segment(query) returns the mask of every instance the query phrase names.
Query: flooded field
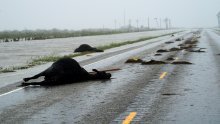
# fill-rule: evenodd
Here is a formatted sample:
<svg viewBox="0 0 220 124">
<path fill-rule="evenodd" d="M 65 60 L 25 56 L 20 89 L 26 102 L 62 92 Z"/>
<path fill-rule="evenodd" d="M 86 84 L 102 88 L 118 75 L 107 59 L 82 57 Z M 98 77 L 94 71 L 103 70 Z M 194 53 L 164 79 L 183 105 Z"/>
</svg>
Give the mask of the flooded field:
<svg viewBox="0 0 220 124">
<path fill-rule="evenodd" d="M 85 43 L 89 44 L 93 46 L 99 46 L 109 44 L 115 42 L 123 42 L 129 40 L 135 40 L 144 37 L 156 36 L 170 33 L 175 32 L 180 30 L 163 30 L 161 31 L 137 32 L 135 33 L 127 33 L 110 35 L 90 36 L 80 37 L 64 38 L 52 39 L 44 40 L 24 41 L 16 42 L 0 43 L 0 67 L 4 67 L 2 68 L 13 66 L 18 66 L 26 64 L 26 63 L 32 59 L 40 56 L 51 55 L 63 55 L 73 53 L 76 47 L 77 47 L 81 44 L 85 44 Z"/>
</svg>

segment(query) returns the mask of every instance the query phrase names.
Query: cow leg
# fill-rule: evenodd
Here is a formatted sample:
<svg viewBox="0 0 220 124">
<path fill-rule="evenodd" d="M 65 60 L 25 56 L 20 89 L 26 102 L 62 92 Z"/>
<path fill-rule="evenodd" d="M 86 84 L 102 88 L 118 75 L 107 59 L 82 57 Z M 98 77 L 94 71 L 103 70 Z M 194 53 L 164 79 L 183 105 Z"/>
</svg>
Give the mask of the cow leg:
<svg viewBox="0 0 220 124">
<path fill-rule="evenodd" d="M 35 79 L 41 77 L 39 76 L 44 76 L 44 72 L 42 72 L 32 77 L 24 78 L 23 80 L 26 82 L 32 79 Z"/>
</svg>

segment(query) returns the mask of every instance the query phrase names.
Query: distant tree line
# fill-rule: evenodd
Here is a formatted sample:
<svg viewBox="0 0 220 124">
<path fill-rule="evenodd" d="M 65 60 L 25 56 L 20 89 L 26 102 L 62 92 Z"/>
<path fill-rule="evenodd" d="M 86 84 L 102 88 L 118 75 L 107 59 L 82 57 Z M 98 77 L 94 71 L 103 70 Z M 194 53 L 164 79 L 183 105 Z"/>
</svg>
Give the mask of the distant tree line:
<svg viewBox="0 0 220 124">
<path fill-rule="evenodd" d="M 0 42 L 14 42 L 21 41 L 36 40 L 40 40 L 56 38 L 64 38 L 71 37 L 88 36 L 98 35 L 113 34 L 121 33 L 132 32 L 140 31 L 149 30 L 144 28 L 141 30 L 132 30 L 120 29 L 116 30 L 110 29 L 85 29 L 76 31 L 72 30 L 61 30 L 57 29 L 45 30 L 30 30 L 16 31 L 18 30 L 10 31 L 1 31 L 0 34 Z"/>
</svg>

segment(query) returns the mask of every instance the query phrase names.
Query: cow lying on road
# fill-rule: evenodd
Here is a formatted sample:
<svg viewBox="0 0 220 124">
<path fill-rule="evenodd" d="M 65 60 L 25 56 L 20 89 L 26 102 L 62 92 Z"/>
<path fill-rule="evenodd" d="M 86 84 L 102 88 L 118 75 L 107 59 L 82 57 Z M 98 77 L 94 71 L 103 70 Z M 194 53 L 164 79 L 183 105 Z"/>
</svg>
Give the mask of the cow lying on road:
<svg viewBox="0 0 220 124">
<path fill-rule="evenodd" d="M 105 71 L 99 71 L 95 69 L 92 70 L 96 73 L 93 74 L 88 72 L 83 68 L 81 67 L 77 61 L 71 58 L 61 58 L 52 64 L 49 68 L 42 72 L 32 77 L 24 78 L 23 80 L 25 81 L 21 84 L 24 86 L 25 85 L 55 85 L 69 83 L 77 82 L 82 81 L 90 80 L 105 79 L 110 79 L 111 75 L 110 73 L 106 73 Z M 36 83 L 28 83 L 27 81 L 41 77 L 42 76 L 44 76 L 44 81 Z"/>
<path fill-rule="evenodd" d="M 105 52 L 102 50 L 98 49 L 94 47 L 89 46 L 91 45 L 85 44 L 80 45 L 78 48 L 76 48 L 74 52 Z"/>
</svg>

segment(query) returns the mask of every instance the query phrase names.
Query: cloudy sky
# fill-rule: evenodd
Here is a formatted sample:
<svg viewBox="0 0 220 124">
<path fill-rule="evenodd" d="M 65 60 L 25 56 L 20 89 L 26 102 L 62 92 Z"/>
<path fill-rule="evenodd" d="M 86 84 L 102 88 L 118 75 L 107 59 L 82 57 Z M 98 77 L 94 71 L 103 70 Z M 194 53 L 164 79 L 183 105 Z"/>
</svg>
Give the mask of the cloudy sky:
<svg viewBox="0 0 220 124">
<path fill-rule="evenodd" d="M 157 27 L 157 20 L 159 23 L 161 18 L 162 26 L 164 26 L 164 18 L 168 17 L 171 21 L 172 26 L 179 27 L 212 27 L 217 26 L 217 19 L 216 15 L 220 10 L 220 0 L 0 0 L 0 30 L 15 30 L 32 29 L 50 29 L 54 28 L 63 29 L 71 29 L 75 30 L 89 28 L 113 28 L 118 27 L 124 25 L 124 16 L 125 18 L 125 23 L 128 24 L 130 19 L 131 24 L 135 26 L 137 25 L 137 19 L 139 24 L 140 25 L 148 26 L 147 25 L 148 16 L 150 19 L 150 27 Z"/>
</svg>

